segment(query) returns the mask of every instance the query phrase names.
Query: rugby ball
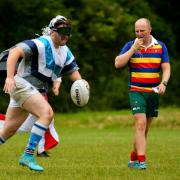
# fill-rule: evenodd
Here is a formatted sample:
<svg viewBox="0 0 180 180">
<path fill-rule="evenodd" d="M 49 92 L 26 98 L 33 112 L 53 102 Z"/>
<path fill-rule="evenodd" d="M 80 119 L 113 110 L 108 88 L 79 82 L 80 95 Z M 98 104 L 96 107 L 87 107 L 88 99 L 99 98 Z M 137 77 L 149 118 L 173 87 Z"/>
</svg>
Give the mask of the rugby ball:
<svg viewBox="0 0 180 180">
<path fill-rule="evenodd" d="M 90 89 L 89 85 L 87 81 L 83 79 L 78 80 L 74 81 L 74 83 L 72 84 L 70 92 L 71 98 L 75 105 L 79 106 L 80 107 L 84 106 L 88 103 L 90 94 Z"/>
</svg>

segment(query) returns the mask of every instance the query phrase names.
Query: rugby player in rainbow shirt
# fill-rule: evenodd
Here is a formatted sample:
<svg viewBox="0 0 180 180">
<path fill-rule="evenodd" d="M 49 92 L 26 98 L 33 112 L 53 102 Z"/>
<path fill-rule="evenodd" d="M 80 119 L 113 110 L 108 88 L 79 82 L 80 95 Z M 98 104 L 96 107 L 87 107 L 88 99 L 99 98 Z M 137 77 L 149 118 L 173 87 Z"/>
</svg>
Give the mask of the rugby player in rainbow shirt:
<svg viewBox="0 0 180 180">
<path fill-rule="evenodd" d="M 133 115 L 135 122 L 135 137 L 132 151 L 130 155 L 130 160 L 128 164 L 129 168 L 143 169 L 147 169 L 146 156 L 146 152 L 147 134 L 153 118 L 158 116 L 159 99 L 159 95 L 163 95 L 165 93 L 170 76 L 171 73 L 168 52 L 166 46 L 164 43 L 154 38 L 151 34 L 152 29 L 151 24 L 149 20 L 145 18 L 139 18 L 135 23 L 135 32 L 136 38 L 132 41 L 127 42 L 124 46 L 121 51 L 115 59 L 115 68 L 121 68 L 128 64 L 129 68 L 130 75 L 129 82 L 129 94 L 130 104 Z M 162 71 L 162 76 L 160 76 L 160 71 Z"/>
</svg>

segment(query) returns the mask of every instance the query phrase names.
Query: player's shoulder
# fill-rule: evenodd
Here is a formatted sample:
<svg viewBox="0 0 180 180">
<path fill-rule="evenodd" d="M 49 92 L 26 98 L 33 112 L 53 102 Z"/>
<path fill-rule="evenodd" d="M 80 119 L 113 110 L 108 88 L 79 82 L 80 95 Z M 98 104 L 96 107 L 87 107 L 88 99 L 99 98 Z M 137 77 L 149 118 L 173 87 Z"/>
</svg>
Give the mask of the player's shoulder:
<svg viewBox="0 0 180 180">
<path fill-rule="evenodd" d="M 133 39 L 131 40 L 127 42 L 126 42 L 125 46 L 131 47 L 134 43 L 135 39 Z"/>
<path fill-rule="evenodd" d="M 162 41 L 157 39 L 158 44 L 164 45 L 166 44 Z"/>
<path fill-rule="evenodd" d="M 62 49 L 67 52 L 70 51 L 71 51 L 69 47 L 66 45 L 60 47 L 62 48 Z"/>
<path fill-rule="evenodd" d="M 32 54 L 32 50 L 31 46 L 27 43 L 27 39 L 26 41 L 24 41 L 17 43 L 14 47 L 14 48 L 18 48 L 22 49 L 22 50 L 26 56 L 28 53 L 28 55 Z"/>
<path fill-rule="evenodd" d="M 158 43 L 162 48 L 164 50 L 168 49 L 167 48 L 165 43 L 160 40 L 157 40 Z"/>
<path fill-rule="evenodd" d="M 62 49 L 68 57 L 72 57 L 73 55 L 70 49 L 67 45 L 63 45 L 65 46 L 61 46 Z"/>
</svg>

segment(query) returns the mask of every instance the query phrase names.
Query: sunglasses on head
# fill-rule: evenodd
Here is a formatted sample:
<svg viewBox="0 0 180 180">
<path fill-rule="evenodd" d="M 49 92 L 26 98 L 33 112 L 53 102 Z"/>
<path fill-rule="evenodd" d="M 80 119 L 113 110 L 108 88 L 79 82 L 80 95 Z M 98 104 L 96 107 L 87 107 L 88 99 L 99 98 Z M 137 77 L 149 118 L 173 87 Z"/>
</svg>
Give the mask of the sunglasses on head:
<svg viewBox="0 0 180 180">
<path fill-rule="evenodd" d="M 59 27 L 61 28 L 52 29 L 60 35 L 63 36 L 71 36 L 71 27 Z"/>
</svg>

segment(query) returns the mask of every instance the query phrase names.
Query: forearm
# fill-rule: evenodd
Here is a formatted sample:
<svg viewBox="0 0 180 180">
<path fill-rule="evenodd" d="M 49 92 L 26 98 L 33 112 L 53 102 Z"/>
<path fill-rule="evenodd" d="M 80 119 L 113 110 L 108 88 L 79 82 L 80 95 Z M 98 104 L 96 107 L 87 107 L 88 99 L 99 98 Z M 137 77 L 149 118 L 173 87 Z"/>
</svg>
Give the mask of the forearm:
<svg viewBox="0 0 180 180">
<path fill-rule="evenodd" d="M 132 46 L 127 52 L 123 54 L 116 57 L 115 60 L 115 68 L 119 68 L 123 67 L 127 64 L 129 60 L 132 56 L 134 54 L 135 50 Z"/>
<path fill-rule="evenodd" d="M 55 80 L 53 84 L 53 88 L 52 88 L 54 95 L 58 96 L 59 95 L 59 91 L 60 87 L 62 81 L 61 78 L 59 78 Z"/>
<path fill-rule="evenodd" d="M 170 68 L 170 64 L 168 63 L 164 63 L 161 65 L 162 71 L 162 78 L 161 82 L 158 87 L 158 93 L 162 95 L 165 93 L 167 84 L 169 80 L 171 72 Z"/>
<path fill-rule="evenodd" d="M 74 72 L 70 75 L 70 79 L 73 81 L 80 79 L 82 79 L 82 78 L 79 72 L 77 71 Z"/>
<path fill-rule="evenodd" d="M 162 78 L 161 83 L 165 82 L 163 81 L 168 82 L 170 77 L 171 71 L 170 64 L 168 63 L 164 63 L 162 66 Z"/>
</svg>

